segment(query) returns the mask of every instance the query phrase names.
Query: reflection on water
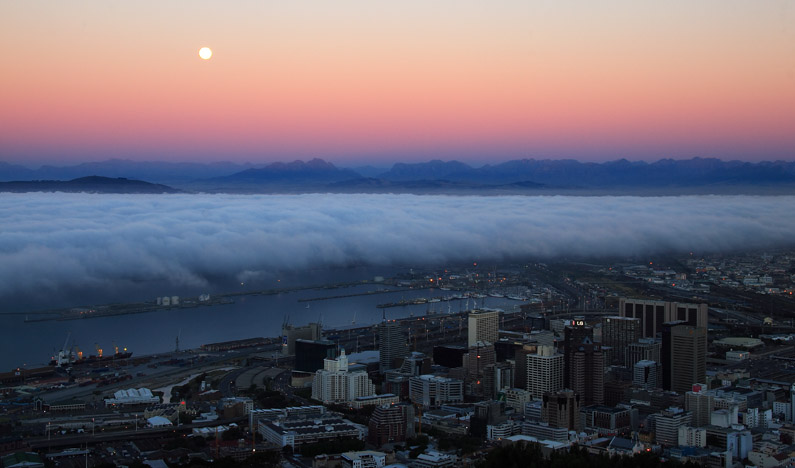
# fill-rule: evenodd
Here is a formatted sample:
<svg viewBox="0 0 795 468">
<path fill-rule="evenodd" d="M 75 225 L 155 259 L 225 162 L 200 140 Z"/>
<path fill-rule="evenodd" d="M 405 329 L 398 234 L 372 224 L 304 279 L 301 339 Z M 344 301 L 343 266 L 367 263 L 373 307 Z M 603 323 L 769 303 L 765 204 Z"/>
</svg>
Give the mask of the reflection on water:
<svg viewBox="0 0 795 468">
<path fill-rule="evenodd" d="M 377 305 L 406 299 L 450 296 L 456 292 L 436 289 L 414 290 L 304 302 L 299 299 L 350 294 L 388 288 L 387 286 L 369 284 L 335 289 L 305 290 L 275 295 L 238 297 L 233 304 L 81 320 L 24 323 L 24 316 L 0 316 L 6 352 L 0 355 L 0 369 L 8 369 L 25 364 L 32 367 L 45 363 L 62 346 L 68 332 L 72 332 L 72 342 L 87 354 L 94 354 L 95 343 L 109 350 L 113 342 L 132 351 L 136 355 L 174 350 L 176 336 L 180 334 L 180 348 L 194 348 L 206 343 L 261 336 L 266 337 L 277 336 L 286 317 L 295 325 L 321 320 L 325 328 L 348 328 L 354 323 L 358 326 L 378 323 L 383 311 Z M 517 305 L 516 301 L 492 297 L 480 299 L 457 300 L 388 308 L 384 309 L 388 318 L 435 313 L 458 312 L 476 306 L 500 307 L 507 310 Z M 336 272 L 325 278 L 327 282 L 349 281 L 373 278 L 365 268 L 352 271 Z M 320 275 L 310 275 L 312 280 L 309 284 L 320 284 L 324 278 Z M 284 282 L 295 284 L 293 279 Z"/>
</svg>

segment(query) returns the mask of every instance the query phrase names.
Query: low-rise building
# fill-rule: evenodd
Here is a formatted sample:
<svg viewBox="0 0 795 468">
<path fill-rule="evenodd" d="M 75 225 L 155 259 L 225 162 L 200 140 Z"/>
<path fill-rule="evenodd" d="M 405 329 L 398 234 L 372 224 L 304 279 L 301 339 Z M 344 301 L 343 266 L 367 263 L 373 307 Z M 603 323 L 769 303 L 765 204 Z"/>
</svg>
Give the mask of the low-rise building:
<svg viewBox="0 0 795 468">
<path fill-rule="evenodd" d="M 276 421 L 260 420 L 258 428 L 259 432 L 265 440 L 281 447 L 290 446 L 294 448 L 298 445 L 313 443 L 341 438 L 355 438 L 363 441 L 368 433 L 366 427 L 338 417 L 327 416 L 319 419 L 284 419 Z"/>
<path fill-rule="evenodd" d="M 386 454 L 382 452 L 372 451 L 365 451 L 345 452 L 341 454 L 341 462 L 343 468 L 380 468 L 386 466 Z"/>
<path fill-rule="evenodd" d="M 160 403 L 160 398 L 152 394 L 151 390 L 147 388 L 141 388 L 139 389 L 129 389 L 116 391 L 113 398 L 109 398 L 105 399 L 106 406 L 117 406 L 148 405 Z"/>
<path fill-rule="evenodd" d="M 378 406 L 398 403 L 400 400 L 398 396 L 387 392 L 386 394 L 363 396 L 355 398 L 350 404 L 351 407 L 355 409 L 360 409 L 369 406 Z"/>
</svg>

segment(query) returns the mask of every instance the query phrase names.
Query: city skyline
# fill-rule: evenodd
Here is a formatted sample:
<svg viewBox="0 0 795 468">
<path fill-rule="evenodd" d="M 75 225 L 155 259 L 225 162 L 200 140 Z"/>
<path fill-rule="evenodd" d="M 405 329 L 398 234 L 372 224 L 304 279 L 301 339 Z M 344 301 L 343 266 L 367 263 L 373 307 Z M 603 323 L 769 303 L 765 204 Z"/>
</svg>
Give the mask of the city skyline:
<svg viewBox="0 0 795 468">
<path fill-rule="evenodd" d="M 0 6 L 0 36 L 5 44 L 5 72 L 0 79 L 0 101 L 6 110 L 0 118 L 1 160 L 18 163 L 50 164 L 125 158 L 140 160 L 265 162 L 320 157 L 346 165 L 453 159 L 479 164 L 523 158 L 569 158 L 587 161 L 685 159 L 697 156 L 747 160 L 791 160 L 795 152 L 795 62 L 795 12 L 788 2 L 674 2 L 645 4 L 623 1 L 596 4 L 503 2 L 499 5 L 407 2 L 375 6 L 366 2 L 281 4 L 239 2 L 232 6 L 199 1 L 188 6 L 143 2 L 113 5 L 88 1 L 36 4 L 8 2 Z M 206 45 L 214 51 L 211 59 L 202 61 L 197 52 Z"/>
</svg>

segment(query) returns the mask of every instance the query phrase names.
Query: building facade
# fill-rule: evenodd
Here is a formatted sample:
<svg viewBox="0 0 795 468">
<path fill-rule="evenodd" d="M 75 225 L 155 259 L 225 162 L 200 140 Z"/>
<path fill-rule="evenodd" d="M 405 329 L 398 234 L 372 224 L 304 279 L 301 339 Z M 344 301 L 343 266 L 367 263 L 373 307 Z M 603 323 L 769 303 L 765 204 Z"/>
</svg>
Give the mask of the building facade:
<svg viewBox="0 0 795 468">
<path fill-rule="evenodd" d="M 474 346 L 479 342 L 485 342 L 494 343 L 498 341 L 499 312 L 493 311 L 474 310 L 469 313 L 467 318 L 468 332 L 468 348 Z"/>
</svg>

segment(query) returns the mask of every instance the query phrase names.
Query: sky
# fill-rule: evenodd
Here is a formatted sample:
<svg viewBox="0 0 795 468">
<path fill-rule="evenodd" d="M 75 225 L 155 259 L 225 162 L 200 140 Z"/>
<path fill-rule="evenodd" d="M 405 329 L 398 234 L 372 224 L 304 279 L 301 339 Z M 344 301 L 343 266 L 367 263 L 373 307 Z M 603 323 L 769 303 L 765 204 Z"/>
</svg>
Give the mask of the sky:
<svg viewBox="0 0 795 468">
<path fill-rule="evenodd" d="M 6 0 L 0 3 L 0 161 L 65 164 L 113 158 L 141 160 L 269 162 L 318 157 L 347 165 L 454 159 L 480 164 L 520 158 L 571 158 L 589 161 L 706 157 L 748 160 L 795 160 L 795 3 L 791 0 L 675 0 L 533 1 L 403 0 L 395 3 L 368 0 L 240 1 L 233 2 L 140 0 L 135 2 Z M 205 45 L 214 51 L 211 60 L 199 59 L 198 50 Z"/>
</svg>

